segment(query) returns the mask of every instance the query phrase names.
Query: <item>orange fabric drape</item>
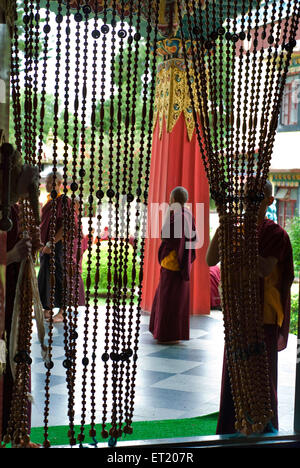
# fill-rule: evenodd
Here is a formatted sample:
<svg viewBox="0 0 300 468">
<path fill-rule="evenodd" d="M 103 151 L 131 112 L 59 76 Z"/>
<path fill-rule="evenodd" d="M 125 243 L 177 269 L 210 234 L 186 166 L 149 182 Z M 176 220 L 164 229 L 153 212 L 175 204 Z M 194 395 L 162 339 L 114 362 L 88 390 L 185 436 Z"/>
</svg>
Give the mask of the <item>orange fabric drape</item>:
<svg viewBox="0 0 300 468">
<path fill-rule="evenodd" d="M 159 137 L 159 126 L 157 121 L 153 136 L 152 153 L 150 176 L 148 213 L 148 226 L 150 218 L 151 203 L 168 203 L 170 193 L 175 186 L 183 186 L 189 191 L 189 201 L 192 205 L 192 210 L 198 226 L 198 236 L 203 239 L 203 246 L 196 250 L 196 259 L 193 265 L 191 280 L 191 295 L 190 314 L 210 314 L 210 299 L 209 270 L 205 260 L 205 256 L 209 241 L 209 188 L 195 131 L 191 141 L 188 140 L 187 132 L 184 115 L 181 114 L 171 133 L 167 133 L 165 121 L 164 124 L 161 139 Z M 159 279 L 160 268 L 157 257 L 160 242 L 160 238 L 153 239 L 149 236 L 146 240 L 145 247 L 144 274 L 143 281 L 142 310 L 150 311 Z M 200 220 L 200 210 L 196 212 L 196 203 L 202 204 L 203 214 Z"/>
</svg>

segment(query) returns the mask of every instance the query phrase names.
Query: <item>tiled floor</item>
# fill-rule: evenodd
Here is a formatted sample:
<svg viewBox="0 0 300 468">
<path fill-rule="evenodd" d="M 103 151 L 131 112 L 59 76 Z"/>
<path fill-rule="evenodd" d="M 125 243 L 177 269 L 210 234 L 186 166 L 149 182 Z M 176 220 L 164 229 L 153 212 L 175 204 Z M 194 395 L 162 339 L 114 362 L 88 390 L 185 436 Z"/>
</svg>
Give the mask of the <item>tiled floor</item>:
<svg viewBox="0 0 300 468">
<path fill-rule="evenodd" d="M 202 415 L 218 411 L 223 353 L 223 328 L 221 312 L 214 311 L 208 316 L 192 316 L 190 325 L 191 329 L 190 340 L 176 345 L 158 345 L 148 330 L 149 315 L 142 315 L 134 416 L 135 421 L 188 418 Z M 68 425 L 67 406 L 67 390 L 65 378 L 65 370 L 61 364 L 64 358 L 63 337 L 63 324 L 55 324 L 54 329 L 53 356 L 54 366 L 51 375 L 51 393 L 49 425 Z M 296 347 L 297 339 L 291 335 L 288 348 L 279 354 L 279 400 L 280 430 L 285 431 L 293 431 L 294 384 L 295 380 Z M 34 332 L 33 341 L 32 391 L 34 399 L 32 418 L 32 426 L 43 426 L 44 386 L 44 364 L 41 358 L 36 332 Z M 78 381 L 75 393 L 75 423 L 79 423 L 81 416 L 81 370 L 77 370 Z M 100 422 L 102 402 L 101 390 L 102 386 L 103 368 L 97 369 L 97 397 L 98 407 L 96 413 Z M 81 362 L 82 342 L 81 338 L 83 329 L 84 311 L 80 311 L 78 323 L 79 337 L 78 362 Z M 98 339 L 101 357 L 103 342 L 103 330 Z M 86 423 L 89 422 L 90 407 L 88 398 Z"/>
</svg>

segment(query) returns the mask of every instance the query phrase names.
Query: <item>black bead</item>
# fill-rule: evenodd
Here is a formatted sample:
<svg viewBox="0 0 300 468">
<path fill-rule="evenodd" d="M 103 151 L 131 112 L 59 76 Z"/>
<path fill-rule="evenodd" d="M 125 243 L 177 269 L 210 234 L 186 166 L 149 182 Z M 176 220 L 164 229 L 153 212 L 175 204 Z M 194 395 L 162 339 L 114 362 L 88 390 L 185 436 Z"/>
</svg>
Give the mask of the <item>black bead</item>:
<svg viewBox="0 0 300 468">
<path fill-rule="evenodd" d="M 70 186 L 71 190 L 74 192 L 78 190 L 78 184 L 76 182 L 72 182 Z"/>
<path fill-rule="evenodd" d="M 51 193 L 51 197 L 53 200 L 56 199 L 57 195 L 57 191 L 56 190 L 52 190 Z"/>
<path fill-rule="evenodd" d="M 70 369 L 72 365 L 72 361 L 69 359 L 65 359 L 63 362 L 63 367 L 66 369 Z"/>
<path fill-rule="evenodd" d="M 284 47 L 286 51 L 288 51 L 292 52 L 294 47 L 295 47 L 297 43 L 295 39 L 291 39 Z"/>
<path fill-rule="evenodd" d="M 76 331 L 72 331 L 70 334 L 70 339 L 72 340 L 76 340 L 78 337 L 78 333 Z"/>
<path fill-rule="evenodd" d="M 83 366 L 87 366 L 89 363 L 89 359 L 86 357 L 85 356 L 82 360 L 82 362 Z"/>
<path fill-rule="evenodd" d="M 98 39 L 100 36 L 100 32 L 99 30 L 95 30 L 92 32 L 92 36 L 94 39 Z"/>
<path fill-rule="evenodd" d="M 119 355 L 117 353 L 113 352 L 111 352 L 110 355 L 111 360 L 115 362 L 118 362 L 120 359 Z"/>
<path fill-rule="evenodd" d="M 268 38 L 268 42 L 270 45 L 273 44 L 274 40 L 274 36 L 270 35 Z"/>
<path fill-rule="evenodd" d="M 236 34 L 232 34 L 231 39 L 232 41 L 236 43 L 237 41 L 238 43 L 239 38 L 240 37 Z"/>
<path fill-rule="evenodd" d="M 76 13 L 74 16 L 75 21 L 77 22 L 81 22 L 83 19 L 83 17 L 81 13 Z"/>
<path fill-rule="evenodd" d="M 131 194 L 127 194 L 127 202 L 130 203 L 134 200 L 134 198 L 133 194 L 129 193 Z"/>
<path fill-rule="evenodd" d="M 119 359 L 123 362 L 127 361 L 129 359 L 126 353 L 122 353 L 119 355 Z"/>
<path fill-rule="evenodd" d="M 92 11 L 90 6 L 88 5 L 84 5 L 82 9 L 84 14 L 87 16 L 92 12 L 90 11 Z"/>
<path fill-rule="evenodd" d="M 127 32 L 124 30 L 122 29 L 118 31 L 118 34 L 119 38 L 123 39 L 127 36 Z"/>
<path fill-rule="evenodd" d="M 217 30 L 219 36 L 220 34 L 220 36 L 225 34 L 225 28 L 224 27 L 219 27 Z"/>
<path fill-rule="evenodd" d="M 213 43 L 211 41 L 207 40 L 205 43 L 205 47 L 208 51 L 209 50 L 213 47 Z"/>
<path fill-rule="evenodd" d="M 101 26 L 101 31 L 103 34 L 107 34 L 109 31 L 109 26 L 105 24 Z"/>
<path fill-rule="evenodd" d="M 129 348 L 125 350 L 124 353 L 126 353 L 127 356 L 130 357 L 133 355 L 133 350 Z"/>
<path fill-rule="evenodd" d="M 106 362 L 109 360 L 109 354 L 107 353 L 103 353 L 101 358 L 102 358 L 103 361 Z"/>
<path fill-rule="evenodd" d="M 54 366 L 54 365 L 53 361 L 49 361 L 45 362 L 45 367 L 49 370 L 51 370 Z"/>
<path fill-rule="evenodd" d="M 58 14 L 55 19 L 57 20 L 55 21 L 59 24 L 63 22 L 63 15 L 62 14 Z"/>
<path fill-rule="evenodd" d="M 85 170 L 81 168 L 79 171 L 79 176 L 83 178 L 86 174 L 86 171 Z"/>
<path fill-rule="evenodd" d="M 211 38 L 214 42 L 218 37 L 218 32 L 217 31 L 213 31 L 210 35 Z"/>
<path fill-rule="evenodd" d="M 227 32 L 225 35 L 226 40 L 231 40 L 231 36 L 232 36 L 230 32 Z"/>
<path fill-rule="evenodd" d="M 50 24 L 49 26 L 48 24 L 44 26 L 43 30 L 45 34 L 46 34 L 50 33 L 51 29 Z"/>
<path fill-rule="evenodd" d="M 96 193 L 96 196 L 99 200 L 103 198 L 104 196 L 104 192 L 102 190 L 98 190 Z"/>
<path fill-rule="evenodd" d="M 134 36 L 134 40 L 138 41 L 139 40 L 141 39 L 141 34 L 139 33 L 135 33 Z"/>
<path fill-rule="evenodd" d="M 108 198 L 113 198 L 115 194 L 116 193 L 112 190 L 114 189 L 109 189 L 108 188 L 107 193 Z"/>
<path fill-rule="evenodd" d="M 246 33 L 243 31 L 239 33 L 239 39 L 241 40 L 245 40 L 246 36 Z"/>
</svg>

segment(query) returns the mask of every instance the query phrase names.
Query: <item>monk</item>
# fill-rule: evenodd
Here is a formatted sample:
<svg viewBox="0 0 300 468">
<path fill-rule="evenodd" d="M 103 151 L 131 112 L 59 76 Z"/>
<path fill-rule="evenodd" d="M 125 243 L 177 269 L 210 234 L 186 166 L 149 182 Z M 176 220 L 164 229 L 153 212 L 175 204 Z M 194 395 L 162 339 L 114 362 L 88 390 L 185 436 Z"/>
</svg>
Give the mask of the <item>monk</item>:
<svg viewBox="0 0 300 468">
<path fill-rule="evenodd" d="M 177 187 L 170 193 L 170 209 L 162 230 L 162 240 L 158 254 L 158 259 L 161 267 L 159 284 L 154 299 L 152 307 L 149 328 L 155 339 L 164 344 L 173 344 L 181 340 L 189 340 L 190 288 L 190 276 L 193 262 L 196 258 L 194 244 L 196 240 L 196 233 L 194 220 L 192 214 L 184 206 L 188 199 L 188 194 L 185 188 L 181 187 Z"/>
<path fill-rule="evenodd" d="M 264 192 L 265 196 L 260 206 L 258 217 L 258 238 L 259 256 L 258 260 L 260 281 L 261 299 L 263 306 L 264 333 L 267 350 L 269 370 L 272 409 L 274 415 L 271 422 L 265 427 L 265 432 L 278 430 L 277 374 L 278 370 L 278 352 L 286 348 L 288 339 L 290 316 L 290 290 L 294 277 L 292 248 L 289 237 L 285 230 L 273 221 L 266 218 L 267 208 L 273 203 L 272 184 L 267 180 Z M 230 434 L 235 433 L 235 416 L 234 407 L 225 353 L 224 355 L 223 372 L 222 379 L 220 408 L 217 429 L 217 434 Z M 209 266 L 219 263 L 218 240 L 218 228 L 208 249 L 206 259 Z"/>
<path fill-rule="evenodd" d="M 58 323 L 63 322 L 64 318 L 63 301 L 64 296 L 68 298 L 68 291 L 64 291 L 63 285 L 64 275 L 64 248 L 63 239 L 66 243 L 67 253 L 67 258 L 71 247 L 67 236 L 69 232 L 64 236 L 63 220 L 65 215 L 65 220 L 71 219 L 71 200 L 62 193 L 62 183 L 63 179 L 60 173 L 56 172 L 55 178 L 56 206 L 55 226 L 54 247 L 55 269 L 55 294 L 53 308 L 59 308 L 58 312 L 53 318 L 53 323 Z M 54 173 L 50 173 L 46 178 L 46 189 L 49 195 L 46 204 L 42 207 L 41 224 L 41 239 L 44 246 L 40 255 L 40 268 L 38 278 L 39 291 L 42 305 L 43 305 L 45 318 L 49 320 L 51 307 L 50 300 L 51 287 L 50 280 L 50 274 L 51 246 L 50 235 L 53 201 L 51 195 L 53 188 Z M 84 292 L 83 287 L 79 287 L 79 305 L 84 305 Z M 74 241 L 77 237 L 77 218 L 76 211 L 74 208 L 75 224 Z M 72 258 L 74 262 L 74 253 L 78 245 L 74 242 Z M 68 272 L 69 276 L 75 275 L 73 266 Z M 74 284 L 73 278 L 68 277 L 68 285 Z"/>
<path fill-rule="evenodd" d="M 6 261 L 6 282 L 5 305 L 5 330 L 7 338 L 7 348 L 9 351 L 9 343 L 12 321 L 16 291 L 21 261 L 27 258 L 34 251 L 38 251 L 41 245 L 40 240 L 40 233 L 38 228 L 32 227 L 30 234 L 25 237 L 21 238 L 19 216 L 19 208 L 16 202 L 11 208 L 10 218 L 12 222 L 12 226 L 11 230 L 7 232 L 7 243 L 6 248 L 7 252 Z M 3 403 L 2 426 L 2 434 L 0 434 L 0 441 L 5 434 L 8 426 L 13 393 L 14 382 L 9 362 L 9 357 L 7 357 L 6 371 L 3 377 Z M 32 182 L 34 175 L 34 169 L 24 165 L 18 180 L 13 186 L 14 193 L 13 200 L 24 197 L 28 198 L 28 187 Z M 31 423 L 31 405 L 28 400 L 28 414 L 29 430 Z M 39 445 L 29 441 L 28 448 L 38 448 Z M 4 335 L 4 330 L 0 330 L 0 337 Z"/>
</svg>

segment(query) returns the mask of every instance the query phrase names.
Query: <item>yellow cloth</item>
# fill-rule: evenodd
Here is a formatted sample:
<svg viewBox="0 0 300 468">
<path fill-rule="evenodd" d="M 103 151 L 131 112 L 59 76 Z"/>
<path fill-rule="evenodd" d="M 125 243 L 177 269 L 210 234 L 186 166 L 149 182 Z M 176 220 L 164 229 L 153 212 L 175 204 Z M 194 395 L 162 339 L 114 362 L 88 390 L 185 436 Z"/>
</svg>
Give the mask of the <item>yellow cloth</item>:
<svg viewBox="0 0 300 468">
<path fill-rule="evenodd" d="M 180 268 L 179 263 L 177 257 L 176 251 L 174 250 L 172 250 L 161 262 L 161 266 L 166 269 L 173 271 L 180 271 Z"/>
<path fill-rule="evenodd" d="M 277 264 L 271 274 L 264 279 L 264 324 L 276 324 L 280 327 L 282 324 L 284 316 L 283 308 L 281 302 L 280 293 L 277 286 L 280 284 L 280 272 Z"/>
<path fill-rule="evenodd" d="M 47 196 L 47 200 L 46 204 L 51 200 L 52 200 L 51 194 L 50 192 Z M 58 193 L 56 198 L 60 197 L 62 194 L 63 193 L 58 192 L 60 193 Z"/>
</svg>

